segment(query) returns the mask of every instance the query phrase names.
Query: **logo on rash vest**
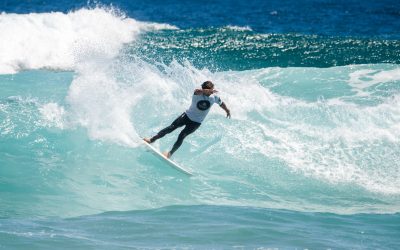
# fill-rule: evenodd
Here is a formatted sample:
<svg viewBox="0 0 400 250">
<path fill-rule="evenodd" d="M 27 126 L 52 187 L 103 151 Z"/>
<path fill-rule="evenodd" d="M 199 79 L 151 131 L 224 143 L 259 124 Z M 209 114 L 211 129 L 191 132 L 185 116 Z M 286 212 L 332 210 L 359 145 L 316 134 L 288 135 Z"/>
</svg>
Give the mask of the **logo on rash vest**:
<svg viewBox="0 0 400 250">
<path fill-rule="evenodd" d="M 198 109 L 203 111 L 208 109 L 210 106 L 210 102 L 207 100 L 202 100 L 198 102 L 197 103 L 197 107 Z"/>
</svg>

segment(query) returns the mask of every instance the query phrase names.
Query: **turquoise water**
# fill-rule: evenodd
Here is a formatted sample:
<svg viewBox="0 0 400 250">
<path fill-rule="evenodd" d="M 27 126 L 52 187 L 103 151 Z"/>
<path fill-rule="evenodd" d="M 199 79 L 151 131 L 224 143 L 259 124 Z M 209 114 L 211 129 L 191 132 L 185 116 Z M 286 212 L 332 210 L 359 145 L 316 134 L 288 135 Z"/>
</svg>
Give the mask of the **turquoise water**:
<svg viewBox="0 0 400 250">
<path fill-rule="evenodd" d="M 336 36 L 332 34 L 263 33 L 248 26 L 229 25 L 182 28 L 175 22 L 145 22 L 120 14 L 121 10 L 103 7 L 78 9 L 68 13 L 0 14 L 0 27 L 7 36 L 15 39 L 0 46 L 0 159 L 0 249 L 40 249 L 69 248 L 92 249 L 170 248 L 202 249 L 259 248 L 302 249 L 400 249 L 400 176 L 399 172 L 400 94 L 399 40 L 394 36 L 382 37 Z M 190 178 L 169 167 L 141 147 L 141 137 L 153 135 L 171 122 L 189 106 L 193 89 L 206 80 L 213 80 L 222 98 L 231 110 L 232 119 L 226 119 L 223 110 L 215 107 L 198 130 L 187 139 L 172 158 L 195 174 Z M 177 131 L 154 143 L 161 150 L 168 150 L 177 138 Z"/>
<path fill-rule="evenodd" d="M 242 207 L 208 206 L 174 206 L 148 210 L 139 210 L 127 212 L 110 212 L 89 216 L 78 217 L 69 219 L 37 219 L 29 221 L 21 220 L 3 220 L 8 226 L 8 232 L 0 232 L 0 237 L 6 236 L 2 246 L 23 249 L 29 244 L 29 249 L 40 249 L 61 246 L 66 249 L 72 248 L 93 249 L 111 249 L 150 248 L 218 249 L 222 248 L 233 249 L 272 249 L 276 248 L 291 249 L 301 248 L 316 249 L 373 249 L 380 248 L 395 249 L 399 246 L 392 240 L 398 237 L 398 231 L 399 215 L 393 215 L 381 216 L 362 214 L 350 216 L 321 213 L 304 213 L 282 210 Z"/>
</svg>

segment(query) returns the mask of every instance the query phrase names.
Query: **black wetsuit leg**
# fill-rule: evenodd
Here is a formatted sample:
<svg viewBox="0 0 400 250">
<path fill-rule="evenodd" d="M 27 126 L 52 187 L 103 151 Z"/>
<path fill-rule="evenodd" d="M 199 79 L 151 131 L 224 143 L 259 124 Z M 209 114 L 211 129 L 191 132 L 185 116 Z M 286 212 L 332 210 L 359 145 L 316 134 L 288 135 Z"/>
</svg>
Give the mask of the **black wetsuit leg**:
<svg viewBox="0 0 400 250">
<path fill-rule="evenodd" d="M 194 122 L 187 118 L 187 120 L 189 120 L 186 125 L 186 126 L 180 133 L 177 140 L 173 146 L 173 147 L 170 152 L 170 155 L 172 155 L 181 145 L 186 136 L 187 136 L 197 130 L 201 124 L 201 123 Z"/>
<path fill-rule="evenodd" d="M 170 133 L 179 127 L 186 125 L 185 127 L 180 133 L 177 140 L 173 146 L 173 147 L 170 152 L 171 155 L 180 147 L 185 137 L 194 132 L 201 124 L 202 123 L 195 122 L 189 119 L 185 112 L 183 114 L 178 117 L 171 125 L 163 129 L 156 135 L 150 139 L 151 143 L 161 138 L 167 134 Z"/>
<path fill-rule="evenodd" d="M 171 125 L 165 128 L 158 132 L 158 134 L 154 136 L 150 139 L 151 144 L 152 143 L 158 139 L 162 138 L 163 137 L 167 134 L 170 133 L 176 129 L 177 128 L 186 125 L 186 120 L 185 118 L 187 117 L 185 113 L 183 113 L 183 114 L 173 121 Z"/>
</svg>

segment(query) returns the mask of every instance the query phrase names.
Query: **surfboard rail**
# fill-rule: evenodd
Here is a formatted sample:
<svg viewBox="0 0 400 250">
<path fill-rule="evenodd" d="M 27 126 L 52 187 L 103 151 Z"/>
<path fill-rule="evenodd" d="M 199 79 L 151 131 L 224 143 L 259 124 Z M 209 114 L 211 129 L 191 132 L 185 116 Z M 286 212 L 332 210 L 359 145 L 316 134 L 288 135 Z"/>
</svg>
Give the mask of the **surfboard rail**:
<svg viewBox="0 0 400 250">
<path fill-rule="evenodd" d="M 144 145 L 146 145 L 148 149 L 150 149 L 151 152 L 160 159 L 164 160 L 168 165 L 189 176 L 193 176 L 193 174 L 191 172 L 180 166 L 176 163 L 170 159 L 166 157 L 154 147 L 150 144 L 143 140 Z"/>
</svg>

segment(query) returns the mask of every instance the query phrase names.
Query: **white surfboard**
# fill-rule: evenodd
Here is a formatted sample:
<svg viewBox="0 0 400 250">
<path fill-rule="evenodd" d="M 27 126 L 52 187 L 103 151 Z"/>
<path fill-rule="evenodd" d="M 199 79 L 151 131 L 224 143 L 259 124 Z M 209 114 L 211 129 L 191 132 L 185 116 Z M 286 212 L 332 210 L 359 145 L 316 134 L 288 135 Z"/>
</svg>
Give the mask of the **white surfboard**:
<svg viewBox="0 0 400 250">
<path fill-rule="evenodd" d="M 180 166 L 176 163 L 166 157 L 150 144 L 144 141 L 143 142 L 152 153 L 160 159 L 165 161 L 168 165 L 172 167 L 189 176 L 192 176 L 193 174 L 187 170 Z"/>
</svg>

